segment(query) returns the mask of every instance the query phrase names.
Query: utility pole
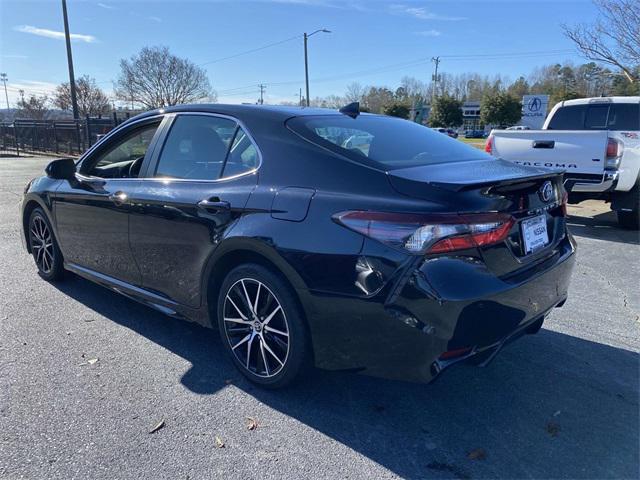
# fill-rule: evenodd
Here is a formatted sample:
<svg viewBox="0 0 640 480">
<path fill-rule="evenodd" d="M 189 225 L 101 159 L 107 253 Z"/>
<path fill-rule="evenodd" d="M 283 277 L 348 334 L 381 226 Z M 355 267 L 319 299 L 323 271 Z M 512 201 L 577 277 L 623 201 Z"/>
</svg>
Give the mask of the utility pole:
<svg viewBox="0 0 640 480">
<path fill-rule="evenodd" d="M 4 85 L 5 94 L 6 104 L 7 110 L 9 110 L 9 104 L 7 90 L 7 85 L 8 77 L 6 73 L 0 73 L 0 81 L 2 81 Z"/>
<path fill-rule="evenodd" d="M 307 108 L 310 105 L 309 100 L 309 87 L 308 64 L 308 52 L 307 50 L 308 36 L 306 32 L 304 34 L 304 53 L 305 73 L 306 95 L 306 104 Z M 5 85 L 5 89 L 6 91 L 6 87 Z"/>
<path fill-rule="evenodd" d="M 304 52 L 305 74 L 306 96 L 306 106 L 310 106 L 309 85 L 308 62 L 308 50 L 307 48 L 308 38 L 313 35 L 320 32 L 327 33 L 332 33 L 326 29 L 320 29 L 315 31 L 310 34 L 304 33 Z"/>
<path fill-rule="evenodd" d="M 259 85 L 260 91 L 260 97 L 259 104 L 262 105 L 263 103 L 263 95 L 266 89 L 266 85 L 262 84 Z"/>
<path fill-rule="evenodd" d="M 437 86 L 439 80 L 438 73 L 438 67 L 440 62 L 440 58 L 438 55 L 437 57 L 433 57 L 432 56 L 431 61 L 435 63 L 435 72 L 433 76 L 432 75 L 432 80 L 434 84 L 432 95 L 431 103 L 433 104 L 435 96 L 436 96 Z"/>
<path fill-rule="evenodd" d="M 65 35 L 68 65 L 70 85 L 70 89 L 72 106 L 74 119 L 78 121 L 79 116 L 76 92 L 76 87 L 74 73 L 71 45 L 67 12 L 66 0 L 62 0 L 62 4 L 63 16 Z"/>
</svg>

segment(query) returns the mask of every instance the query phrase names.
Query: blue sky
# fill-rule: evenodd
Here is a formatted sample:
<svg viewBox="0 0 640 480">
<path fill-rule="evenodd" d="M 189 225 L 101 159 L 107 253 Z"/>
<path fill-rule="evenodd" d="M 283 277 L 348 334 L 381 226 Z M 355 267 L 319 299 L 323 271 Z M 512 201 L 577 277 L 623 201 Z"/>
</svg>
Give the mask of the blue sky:
<svg viewBox="0 0 640 480">
<path fill-rule="evenodd" d="M 590 0 L 562 1 L 425 1 L 397 0 L 387 1 L 277 0 L 250 1 L 236 0 L 169 1 L 67 0 L 76 76 L 90 74 L 110 93 L 120 59 L 130 56 L 146 45 L 166 45 L 175 53 L 205 67 L 222 103 L 254 102 L 258 96 L 257 83 L 267 84 L 266 102 L 294 101 L 304 80 L 302 33 L 324 28 L 331 30 L 330 34 L 318 33 L 309 40 L 311 97 L 344 93 L 347 84 L 355 80 L 364 85 L 385 85 L 394 89 L 405 74 L 427 81 L 432 73 L 431 56 L 442 56 L 441 71 L 449 73 L 476 72 L 489 75 L 500 74 L 513 78 L 530 73 L 535 66 L 568 60 L 578 63 L 582 61 L 561 31 L 560 22 L 589 22 L 595 19 L 596 11 Z M 14 103 L 19 87 L 29 93 L 45 93 L 68 78 L 60 1 L 3 0 L 0 4 L 0 71 L 8 73 L 9 100 Z M 222 60 L 226 57 L 294 37 L 299 37 L 259 51 Z M 494 54 L 517 54 L 521 55 L 490 56 Z"/>
</svg>

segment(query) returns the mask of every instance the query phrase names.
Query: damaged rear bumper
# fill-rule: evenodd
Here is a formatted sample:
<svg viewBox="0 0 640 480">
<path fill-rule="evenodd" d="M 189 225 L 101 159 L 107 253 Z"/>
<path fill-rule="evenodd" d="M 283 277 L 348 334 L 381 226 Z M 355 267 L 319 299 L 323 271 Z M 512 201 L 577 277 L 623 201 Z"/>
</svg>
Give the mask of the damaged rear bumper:
<svg viewBox="0 0 640 480">
<path fill-rule="evenodd" d="M 364 298 L 328 296 L 317 293 L 313 295 L 313 314 L 309 319 L 317 367 L 333 370 L 357 370 L 370 375 L 407 381 L 430 382 L 452 365 L 472 358 L 481 365 L 487 365 L 505 345 L 526 333 L 535 333 L 551 310 L 563 304 L 566 299 L 574 260 L 575 243 L 568 236 L 550 257 L 533 267 L 510 278 L 499 278 L 489 271 L 484 263 L 473 257 L 442 257 L 418 261 L 404 269 L 395 280 L 374 294 Z"/>
</svg>

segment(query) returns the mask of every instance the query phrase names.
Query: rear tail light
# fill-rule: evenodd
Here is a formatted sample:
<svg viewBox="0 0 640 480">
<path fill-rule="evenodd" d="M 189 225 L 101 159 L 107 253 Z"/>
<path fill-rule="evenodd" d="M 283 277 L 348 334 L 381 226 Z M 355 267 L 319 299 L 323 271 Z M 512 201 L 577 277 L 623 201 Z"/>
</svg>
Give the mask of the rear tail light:
<svg viewBox="0 0 640 480">
<path fill-rule="evenodd" d="M 456 214 L 437 214 L 429 215 L 360 211 L 348 211 L 334 215 L 333 219 L 338 223 L 350 229 L 390 246 L 403 249 L 413 254 L 442 253 L 496 244 L 505 240 L 515 221 L 511 215 L 499 213 L 491 213 L 460 215 Z"/>
<path fill-rule="evenodd" d="M 486 142 L 485 147 L 484 149 L 486 153 L 491 154 L 492 154 L 492 151 L 493 135 L 489 135 Z"/>
<path fill-rule="evenodd" d="M 447 360 L 464 356 L 468 354 L 472 351 L 472 347 L 465 347 L 457 349 L 446 351 L 439 356 L 439 359 L 443 360 Z"/>
<path fill-rule="evenodd" d="M 622 145 L 616 139 L 609 138 L 608 141 L 606 151 L 605 168 L 613 169 L 617 169 L 619 166 L 620 160 L 622 153 Z"/>
</svg>

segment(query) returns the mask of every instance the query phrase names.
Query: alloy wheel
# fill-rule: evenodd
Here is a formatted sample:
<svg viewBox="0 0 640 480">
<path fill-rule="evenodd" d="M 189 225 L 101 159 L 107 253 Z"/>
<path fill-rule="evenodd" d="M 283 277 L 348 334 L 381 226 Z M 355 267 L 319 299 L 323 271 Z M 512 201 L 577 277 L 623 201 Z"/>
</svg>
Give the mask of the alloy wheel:
<svg viewBox="0 0 640 480">
<path fill-rule="evenodd" d="M 30 229 L 31 243 L 32 252 L 36 263 L 38 267 L 43 273 L 48 274 L 51 272 L 54 265 L 54 249 L 52 236 L 48 226 L 42 217 L 37 215 L 33 217 Z"/>
<path fill-rule="evenodd" d="M 290 345 L 289 328 L 284 310 L 274 293 L 264 284 L 256 279 L 244 278 L 235 282 L 229 289 L 226 295 L 223 308 L 224 322 L 224 327 L 228 342 L 235 357 L 245 369 L 254 375 L 265 378 L 269 378 L 278 374 L 284 367 L 288 359 Z"/>
</svg>

